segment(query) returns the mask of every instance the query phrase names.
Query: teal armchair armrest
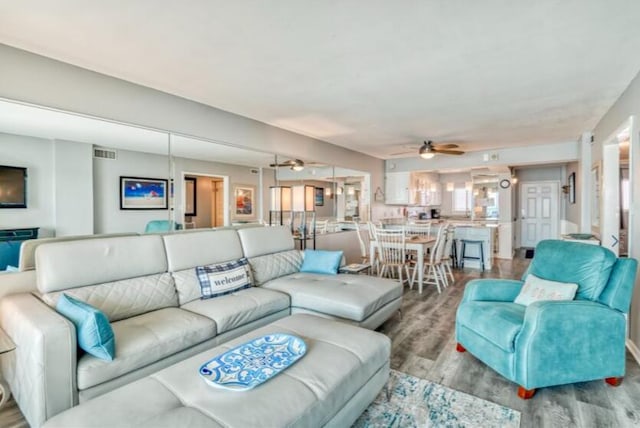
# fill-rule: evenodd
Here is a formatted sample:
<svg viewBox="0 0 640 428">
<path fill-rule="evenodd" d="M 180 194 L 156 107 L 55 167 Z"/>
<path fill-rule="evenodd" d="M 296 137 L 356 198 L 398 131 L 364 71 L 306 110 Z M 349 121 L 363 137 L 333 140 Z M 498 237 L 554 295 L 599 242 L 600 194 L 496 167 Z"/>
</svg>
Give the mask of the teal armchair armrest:
<svg viewBox="0 0 640 428">
<path fill-rule="evenodd" d="M 532 389 L 553 385 L 623 376 L 625 371 L 625 335 L 626 321 L 622 313 L 598 302 L 580 300 L 576 301 L 546 301 L 536 302 L 528 306 L 526 310 L 523 326 L 515 342 L 515 371 L 516 382 L 528 389 Z"/>
<path fill-rule="evenodd" d="M 462 302 L 473 301 L 490 301 L 513 302 L 520 292 L 523 282 L 518 280 L 496 279 L 478 279 L 468 282 L 466 285 Z"/>
</svg>

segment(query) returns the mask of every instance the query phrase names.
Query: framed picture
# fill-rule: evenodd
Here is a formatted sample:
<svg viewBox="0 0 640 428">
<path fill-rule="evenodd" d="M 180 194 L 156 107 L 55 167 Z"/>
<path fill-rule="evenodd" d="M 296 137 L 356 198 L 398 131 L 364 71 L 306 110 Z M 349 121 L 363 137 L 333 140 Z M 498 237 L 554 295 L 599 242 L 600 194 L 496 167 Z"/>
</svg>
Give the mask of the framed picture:
<svg viewBox="0 0 640 428">
<path fill-rule="evenodd" d="M 575 176 L 576 178 L 575 172 L 574 172 L 569 175 L 569 201 L 571 204 L 575 204 L 576 202 Z"/>
<path fill-rule="evenodd" d="M 197 196 L 196 192 L 197 186 L 197 179 L 194 177 L 185 177 L 185 216 L 197 216 Z"/>
<path fill-rule="evenodd" d="M 161 179 L 137 177 L 128 177 L 120 176 L 120 210 L 163 210 L 168 209 L 168 179 Z"/>
<path fill-rule="evenodd" d="M 256 211 L 255 186 L 249 185 L 236 185 L 234 188 L 234 201 L 232 211 L 234 218 L 246 220 L 255 219 L 256 215 Z"/>
<path fill-rule="evenodd" d="M 324 188 L 322 187 L 315 187 L 315 206 L 324 206 Z"/>
</svg>

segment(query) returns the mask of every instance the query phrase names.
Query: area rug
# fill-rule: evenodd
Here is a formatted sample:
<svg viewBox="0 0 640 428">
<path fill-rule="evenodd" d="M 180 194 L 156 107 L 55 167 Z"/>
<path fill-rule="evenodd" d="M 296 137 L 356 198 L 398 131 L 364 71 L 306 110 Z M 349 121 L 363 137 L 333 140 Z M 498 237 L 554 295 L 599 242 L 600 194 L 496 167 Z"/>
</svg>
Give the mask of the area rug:
<svg viewBox="0 0 640 428">
<path fill-rule="evenodd" d="M 392 370 L 387 385 L 353 426 L 359 428 L 387 427 L 391 428 L 418 427 L 499 427 L 504 428 L 520 426 L 520 412 L 443 386 L 429 381 Z"/>
</svg>

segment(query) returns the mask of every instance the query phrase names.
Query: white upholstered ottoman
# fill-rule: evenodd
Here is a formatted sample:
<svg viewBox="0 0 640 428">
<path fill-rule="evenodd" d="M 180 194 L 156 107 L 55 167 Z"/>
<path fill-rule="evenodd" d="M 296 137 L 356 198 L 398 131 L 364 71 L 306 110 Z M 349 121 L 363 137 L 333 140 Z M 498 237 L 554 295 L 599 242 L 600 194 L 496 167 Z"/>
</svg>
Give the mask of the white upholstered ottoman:
<svg viewBox="0 0 640 428">
<path fill-rule="evenodd" d="M 45 427 L 258 427 L 290 427 L 350 426 L 374 399 L 386 382 L 389 373 L 390 341 L 386 336 L 369 330 L 310 315 L 298 314 L 282 319 L 125 386 L 112 391 L 55 416 L 46 422 Z M 198 374 L 199 367 L 212 358 L 242 343 L 269 333 L 288 333 L 301 337 L 307 345 L 307 354 L 291 367 L 267 382 L 249 391 L 237 392 L 215 388 L 207 384 Z"/>
</svg>

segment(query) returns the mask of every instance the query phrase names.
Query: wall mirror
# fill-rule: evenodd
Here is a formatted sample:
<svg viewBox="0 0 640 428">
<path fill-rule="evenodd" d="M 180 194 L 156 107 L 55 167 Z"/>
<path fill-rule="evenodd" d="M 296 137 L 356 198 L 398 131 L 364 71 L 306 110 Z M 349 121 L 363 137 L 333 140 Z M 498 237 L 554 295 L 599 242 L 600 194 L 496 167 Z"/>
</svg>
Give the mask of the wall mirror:
<svg viewBox="0 0 640 428">
<path fill-rule="evenodd" d="M 499 175 L 474 175 L 472 181 L 473 219 L 499 219 Z"/>
<path fill-rule="evenodd" d="M 1 209 L 2 228 L 39 228 L 39 237 L 117 233 L 142 233 L 152 221 L 165 223 L 170 219 L 169 140 L 168 133 L 0 99 L 0 151 L 3 155 L 0 164 L 27 168 L 27 207 L 20 209 Z"/>
</svg>

